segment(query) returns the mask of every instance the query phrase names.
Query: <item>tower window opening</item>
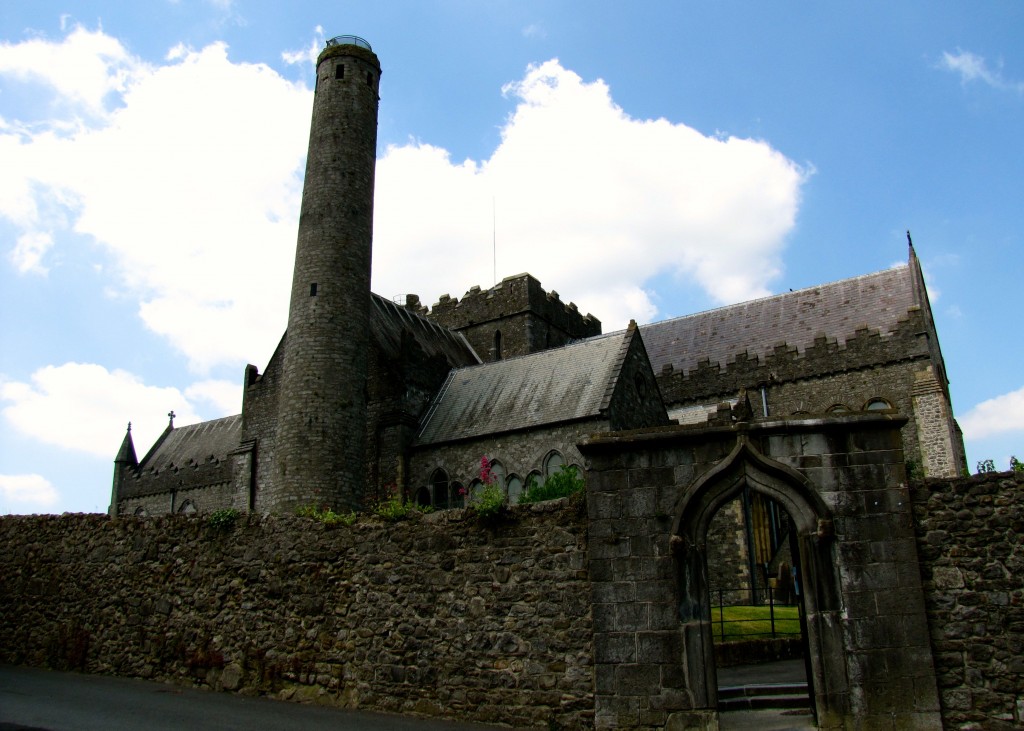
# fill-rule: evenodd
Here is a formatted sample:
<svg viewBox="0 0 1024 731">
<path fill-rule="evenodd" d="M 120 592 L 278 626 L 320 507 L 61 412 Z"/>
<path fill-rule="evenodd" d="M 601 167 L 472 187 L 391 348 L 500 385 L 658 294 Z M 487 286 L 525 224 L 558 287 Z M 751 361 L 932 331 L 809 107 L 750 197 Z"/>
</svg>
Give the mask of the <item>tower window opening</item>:
<svg viewBox="0 0 1024 731">
<path fill-rule="evenodd" d="M 310 288 L 310 296 L 312 297 L 317 295 L 318 286 L 317 283 L 311 283 Z"/>
<path fill-rule="evenodd" d="M 500 330 L 495 331 L 494 338 L 494 360 L 502 360 L 502 338 Z"/>
<path fill-rule="evenodd" d="M 373 81 L 372 76 L 370 72 L 367 72 L 366 77 L 366 84 L 372 87 L 373 85 Z"/>
<path fill-rule="evenodd" d="M 339 79 L 344 79 L 344 64 L 338 64 L 335 69 L 335 78 L 341 80 Z"/>
</svg>

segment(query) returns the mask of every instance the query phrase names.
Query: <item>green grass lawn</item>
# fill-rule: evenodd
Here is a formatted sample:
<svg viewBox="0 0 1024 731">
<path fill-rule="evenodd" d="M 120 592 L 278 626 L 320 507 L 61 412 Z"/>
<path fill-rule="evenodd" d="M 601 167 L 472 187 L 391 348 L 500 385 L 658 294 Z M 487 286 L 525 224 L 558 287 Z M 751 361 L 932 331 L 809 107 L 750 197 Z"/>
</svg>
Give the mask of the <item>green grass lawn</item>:
<svg viewBox="0 0 1024 731">
<path fill-rule="evenodd" d="M 714 641 L 733 641 L 745 639 L 766 638 L 772 637 L 772 629 L 769 606 L 732 606 L 728 607 L 713 607 L 711 613 Z M 775 636 L 797 636 L 801 633 L 797 606 L 774 606 Z"/>
</svg>

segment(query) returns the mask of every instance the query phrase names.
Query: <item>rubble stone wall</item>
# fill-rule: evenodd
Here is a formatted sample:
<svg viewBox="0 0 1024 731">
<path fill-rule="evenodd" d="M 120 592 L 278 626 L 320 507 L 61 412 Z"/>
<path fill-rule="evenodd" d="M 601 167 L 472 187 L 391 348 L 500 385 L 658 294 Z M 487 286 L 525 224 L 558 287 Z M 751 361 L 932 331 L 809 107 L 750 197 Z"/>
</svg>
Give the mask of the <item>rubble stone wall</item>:
<svg viewBox="0 0 1024 731">
<path fill-rule="evenodd" d="M 925 600 L 944 722 L 947 728 L 970 729 L 1020 729 L 1024 724 L 1024 517 L 1024 474 L 1003 473 L 948 480 L 929 480 L 915 484 L 912 494 Z"/>
<path fill-rule="evenodd" d="M 585 523 L 579 507 L 563 500 L 515 510 L 500 526 L 483 526 L 464 510 L 448 511 L 394 524 L 366 518 L 351 526 L 326 527 L 312 518 L 242 515 L 227 529 L 213 527 L 207 517 L 6 516 L 0 520 L 0 662 L 165 680 L 187 685 L 368 709 L 529 726 L 576 728 L 592 725 L 593 693 L 590 592 L 587 575 Z"/>
</svg>

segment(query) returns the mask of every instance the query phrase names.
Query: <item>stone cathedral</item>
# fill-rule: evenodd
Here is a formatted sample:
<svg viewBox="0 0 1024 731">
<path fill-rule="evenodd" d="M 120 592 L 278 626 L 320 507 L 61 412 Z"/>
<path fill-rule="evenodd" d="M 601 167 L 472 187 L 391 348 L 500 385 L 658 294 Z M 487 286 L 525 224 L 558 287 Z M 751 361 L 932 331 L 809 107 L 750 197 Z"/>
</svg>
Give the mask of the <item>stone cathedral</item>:
<svg viewBox="0 0 1024 731">
<path fill-rule="evenodd" d="M 966 469 L 962 436 L 952 414 L 947 376 L 918 259 L 911 244 L 905 266 L 686 316 L 602 334 L 601 323 L 528 274 L 511 275 L 489 289 L 473 287 L 460 299 L 445 295 L 429 309 L 412 294 L 401 305 L 370 292 L 377 115 L 381 69 L 377 56 L 363 39 L 343 35 L 329 42 L 319 58 L 287 329 L 262 372 L 251 364 L 244 369 L 242 414 L 182 427 L 169 426 L 140 459 L 129 431 L 115 457 L 111 515 L 207 512 L 228 507 L 257 512 L 289 512 L 309 504 L 356 510 L 394 493 L 439 509 L 462 506 L 478 482 L 480 457 L 487 456 L 512 503 L 531 479 L 539 483 L 565 463 L 590 468 L 579 444 L 596 434 L 662 427 L 698 430 L 744 417 L 776 420 L 838 417 L 865 412 L 899 415 L 907 474 L 922 476 L 956 476 Z"/>
</svg>

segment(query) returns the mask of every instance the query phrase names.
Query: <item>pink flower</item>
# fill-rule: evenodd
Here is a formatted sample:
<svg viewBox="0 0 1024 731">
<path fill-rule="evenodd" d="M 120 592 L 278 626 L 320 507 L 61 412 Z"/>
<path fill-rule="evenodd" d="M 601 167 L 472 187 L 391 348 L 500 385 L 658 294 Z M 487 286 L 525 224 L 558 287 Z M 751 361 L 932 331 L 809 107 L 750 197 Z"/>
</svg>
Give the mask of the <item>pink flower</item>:
<svg viewBox="0 0 1024 731">
<path fill-rule="evenodd" d="M 497 480 L 497 476 L 492 473 L 490 462 L 486 456 L 481 457 L 480 479 L 483 483 L 488 484 L 495 482 Z"/>
</svg>

